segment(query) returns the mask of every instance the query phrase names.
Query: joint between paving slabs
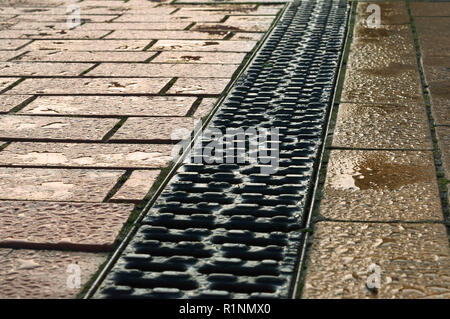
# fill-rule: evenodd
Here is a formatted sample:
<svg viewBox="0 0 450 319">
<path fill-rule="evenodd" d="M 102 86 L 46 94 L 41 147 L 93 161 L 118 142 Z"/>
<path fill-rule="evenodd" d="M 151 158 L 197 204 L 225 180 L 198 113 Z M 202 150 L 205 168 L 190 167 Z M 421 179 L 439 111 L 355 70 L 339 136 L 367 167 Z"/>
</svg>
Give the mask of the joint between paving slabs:
<svg viewBox="0 0 450 319">
<path fill-rule="evenodd" d="M 130 177 L 133 171 L 134 170 L 126 170 L 124 174 L 121 176 L 119 178 L 116 183 L 111 190 L 107 194 L 102 202 L 109 202 L 113 196 L 114 196 Z"/>
<path fill-rule="evenodd" d="M 95 64 L 93 65 L 80 73 L 78 76 L 83 76 L 97 67 L 102 63 L 98 62 L 97 63 L 93 63 Z"/>
<path fill-rule="evenodd" d="M 121 117 L 119 122 L 107 133 L 105 135 L 102 139 L 102 142 L 106 143 L 123 125 L 126 121 L 128 117 Z"/>
<path fill-rule="evenodd" d="M 165 95 L 175 83 L 178 79 L 178 77 L 173 77 L 160 91 L 158 94 L 160 96 Z"/>
<path fill-rule="evenodd" d="M 25 77 L 22 77 L 20 78 L 16 81 L 11 84 L 3 89 L 4 90 L 0 90 L 0 94 L 2 94 L 13 88 L 25 80 Z"/>
<path fill-rule="evenodd" d="M 151 40 L 149 44 L 142 49 L 142 51 L 146 51 L 154 45 L 158 40 Z"/>
<path fill-rule="evenodd" d="M 35 100 L 39 95 L 33 95 L 11 109 L 7 114 L 14 114 L 20 111 L 24 108 L 29 104 Z"/>
</svg>

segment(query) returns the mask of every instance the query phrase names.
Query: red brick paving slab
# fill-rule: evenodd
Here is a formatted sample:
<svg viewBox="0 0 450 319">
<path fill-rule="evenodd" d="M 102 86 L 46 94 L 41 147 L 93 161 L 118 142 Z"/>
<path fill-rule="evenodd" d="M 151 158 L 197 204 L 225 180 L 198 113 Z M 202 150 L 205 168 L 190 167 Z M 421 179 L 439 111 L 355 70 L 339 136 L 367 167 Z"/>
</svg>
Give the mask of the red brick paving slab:
<svg viewBox="0 0 450 319">
<path fill-rule="evenodd" d="M 212 78 L 179 78 L 175 83 L 169 90 L 167 93 L 172 94 L 181 94 L 204 95 L 220 95 L 230 81 L 230 79 Z"/>
<path fill-rule="evenodd" d="M 171 31 L 173 30 L 165 31 L 153 30 L 149 32 L 148 30 L 117 30 L 105 37 L 105 39 L 167 39 L 196 40 L 223 39 L 228 33 L 227 31 L 207 32 L 183 31 Z"/>
<path fill-rule="evenodd" d="M 156 64 L 152 63 L 148 64 L 123 64 L 105 63 L 107 64 L 102 64 L 86 74 L 88 76 L 126 76 L 159 77 L 202 78 L 230 78 L 237 69 L 239 65 L 235 64 L 229 64 L 225 65 L 219 64 L 175 64 Z"/>
<path fill-rule="evenodd" d="M 131 176 L 129 178 L 119 190 L 111 199 L 111 201 L 119 201 L 134 202 L 138 202 L 144 199 L 153 184 L 160 173 L 160 170 L 137 170 L 132 172 Z"/>
<path fill-rule="evenodd" d="M 159 31 L 166 30 L 183 30 L 192 23 L 190 22 L 155 22 L 150 21 L 146 22 L 141 22 L 137 23 L 129 22 L 121 22 L 99 23 L 95 23 L 95 22 L 83 24 L 80 28 L 82 30 L 155 30 Z"/>
<path fill-rule="evenodd" d="M 6 94 L 94 94 L 156 94 L 171 80 L 168 78 L 86 78 L 34 78 L 32 79 L 27 79 L 12 89 L 7 91 Z M 1 86 L 1 78 L 0 80 L 0 88 Z"/>
<path fill-rule="evenodd" d="M 214 63 L 223 64 L 240 64 L 245 57 L 246 53 L 222 52 L 175 52 L 165 51 L 160 54 L 151 61 L 157 63 L 192 63 L 194 64 L 209 63 L 216 64 Z"/>
<path fill-rule="evenodd" d="M 45 63 L 35 62 L 31 63 L 25 62 L 0 62 L 0 76 L 76 76 L 86 70 L 94 64 L 78 63 Z"/>
<path fill-rule="evenodd" d="M 128 118 L 124 125 L 109 139 L 112 141 L 130 141 L 137 140 L 144 141 L 161 140 L 168 141 L 172 140 L 172 135 L 174 140 L 179 140 L 180 133 L 175 133 L 181 130 L 186 130 L 190 132 L 194 129 L 194 119 L 187 117 L 160 117 L 158 118 Z M 183 136 L 184 139 L 187 136 Z"/>
<path fill-rule="evenodd" d="M 450 17 L 450 3 L 440 2 L 411 2 L 410 4 L 412 12 L 413 15 L 418 17 L 421 16 L 433 16 L 431 17 L 443 16 Z"/>
<path fill-rule="evenodd" d="M 43 51 L 31 51 L 13 60 L 16 61 L 30 61 L 51 62 L 55 61 L 62 62 L 143 62 L 153 56 L 156 52 L 115 52 L 111 51 L 103 52 L 98 51 L 90 52 L 75 51 L 75 52 L 62 51 L 41 50 Z"/>
<path fill-rule="evenodd" d="M 151 42 L 147 40 L 36 40 L 25 48 L 28 50 L 51 50 L 74 51 L 141 51 Z"/>
<path fill-rule="evenodd" d="M 4 139 L 17 138 L 28 139 L 48 139 L 71 140 L 100 140 L 118 123 L 118 119 L 108 119 L 104 118 L 100 119 L 88 118 L 49 117 L 43 116 L 28 116 L 6 115 L 0 115 L 0 138 Z"/>
<path fill-rule="evenodd" d="M 82 288 L 94 274 L 102 263 L 106 260 L 107 254 L 103 253 L 92 253 L 61 251 L 0 249 L 0 298 L 16 299 L 45 298 L 75 298 Z M 81 274 L 81 279 L 80 288 L 69 288 L 67 284 L 69 275 L 74 274 L 69 267 L 70 264 L 76 264 L 80 266 Z"/>
<path fill-rule="evenodd" d="M 30 40 L 20 39 L 0 39 L 0 46 L 1 50 L 16 50 L 21 47 L 30 42 Z"/>
<path fill-rule="evenodd" d="M 151 50 L 166 51 L 201 51 L 216 52 L 220 51 L 229 52 L 250 52 L 253 48 L 257 41 L 244 41 L 222 40 L 206 41 L 184 40 L 160 40 L 151 47 Z"/>
<path fill-rule="evenodd" d="M 18 113 L 31 114 L 59 114 L 82 115 L 97 115 L 138 116 L 185 116 L 188 112 L 196 99 L 195 97 L 157 96 L 55 96 L 43 96 L 38 98 L 29 104 L 22 110 Z"/>
<path fill-rule="evenodd" d="M 92 202 L 102 202 L 109 191 L 116 183 L 124 171 L 100 170 L 72 169 L 23 168 L 14 168 L 0 167 L 0 199 L 7 200 L 34 200 L 57 201 Z"/>
<path fill-rule="evenodd" d="M 26 100 L 32 96 L 28 95 L 0 95 L 0 113 L 5 113 L 11 110 L 18 105 Z"/>
<path fill-rule="evenodd" d="M 158 168 L 167 166 L 172 159 L 171 152 L 174 145 L 168 144 L 117 144 L 57 143 L 13 142 L 0 152 L 0 164 L 14 166 L 28 166 L 59 167 L 63 166 L 72 167 L 131 168 Z"/>
<path fill-rule="evenodd" d="M 5 89 L 9 86 L 21 78 L 10 78 L 0 77 L 0 91 L 4 90 Z"/>
<path fill-rule="evenodd" d="M 67 248 L 86 251 L 111 249 L 122 227 L 133 210 L 135 205 L 123 204 L 107 204 L 46 202 L 0 201 L 0 228 L 4 231 L 0 232 L 0 246 L 7 247 L 18 247 L 56 249 Z"/>
<path fill-rule="evenodd" d="M 212 98 L 203 98 L 200 104 L 197 108 L 193 116 L 194 118 L 199 119 L 209 115 L 209 114 L 215 105 L 218 99 Z"/>
</svg>

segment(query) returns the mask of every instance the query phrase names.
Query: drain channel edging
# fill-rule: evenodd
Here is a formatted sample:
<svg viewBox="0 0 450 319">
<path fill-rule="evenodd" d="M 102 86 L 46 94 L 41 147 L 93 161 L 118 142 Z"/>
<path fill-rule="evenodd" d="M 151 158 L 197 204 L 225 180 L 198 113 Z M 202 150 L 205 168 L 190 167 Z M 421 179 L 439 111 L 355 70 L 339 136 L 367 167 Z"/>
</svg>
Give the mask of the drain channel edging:
<svg viewBox="0 0 450 319">
<path fill-rule="evenodd" d="M 197 164 L 191 159 L 181 167 L 144 218 L 140 227 L 94 297 L 101 298 L 129 297 L 148 298 L 206 298 L 222 297 L 241 298 L 257 297 L 287 298 L 292 290 L 303 235 L 299 230 L 305 225 L 307 217 L 306 203 L 314 188 L 313 181 L 315 165 L 322 146 L 329 108 L 332 101 L 346 29 L 348 14 L 347 0 L 322 1 L 293 2 L 252 63 L 236 82 L 229 96 L 220 107 L 208 127 L 223 131 L 228 128 L 264 128 L 277 127 L 280 132 L 280 143 L 271 143 L 271 149 L 279 145 L 280 167 L 274 175 L 260 174 L 261 165 L 247 162 L 243 164 Z M 204 147 L 212 141 L 203 140 Z"/>
</svg>

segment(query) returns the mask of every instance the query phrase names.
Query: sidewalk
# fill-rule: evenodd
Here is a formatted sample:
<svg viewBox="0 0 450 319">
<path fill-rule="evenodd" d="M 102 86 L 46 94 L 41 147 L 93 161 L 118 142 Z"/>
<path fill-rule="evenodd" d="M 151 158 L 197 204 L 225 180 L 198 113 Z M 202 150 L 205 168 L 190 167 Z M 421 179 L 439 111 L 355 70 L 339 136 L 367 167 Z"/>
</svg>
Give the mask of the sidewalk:
<svg viewBox="0 0 450 319">
<path fill-rule="evenodd" d="M 76 296 L 113 249 L 120 231 L 130 216 L 136 216 L 153 183 L 158 183 L 170 162 L 174 140 L 171 135 L 174 129 L 185 128 L 192 129 L 194 121 L 208 114 L 240 66 L 269 28 L 284 5 L 257 5 L 265 1 L 242 4 L 223 5 L 195 4 L 170 4 L 166 1 L 129 0 L 101 1 L 87 0 L 75 3 L 79 10 L 82 25 L 68 28 L 67 19 L 76 23 L 77 7 L 67 7 L 75 1 L 45 0 L 22 1 L 12 0 L 1 3 L 0 12 L 0 163 L 0 250 L 0 298 L 72 298 Z M 81 272 L 79 289 L 66 285 L 69 276 L 77 274 L 70 269 L 71 264 L 79 265 Z"/>
<path fill-rule="evenodd" d="M 412 17 L 404 0 L 387 3 L 377 3 L 381 9 L 381 28 L 373 29 L 367 25 L 367 3 L 358 3 L 356 20 L 341 98 L 331 144 L 323 195 L 315 227 L 302 298 L 450 298 L 450 265 L 448 237 L 441 203 L 437 176 L 441 185 L 447 183 L 435 166 L 435 154 L 439 158 L 436 146 L 441 150 L 445 177 L 449 179 L 448 153 L 449 87 L 448 57 L 449 41 L 450 3 L 410 3 Z M 436 125 L 437 145 L 433 143 L 427 111 L 428 101 L 424 99 L 413 34 L 416 29 L 419 37 L 421 60 L 431 95 L 431 129 Z"/>
</svg>

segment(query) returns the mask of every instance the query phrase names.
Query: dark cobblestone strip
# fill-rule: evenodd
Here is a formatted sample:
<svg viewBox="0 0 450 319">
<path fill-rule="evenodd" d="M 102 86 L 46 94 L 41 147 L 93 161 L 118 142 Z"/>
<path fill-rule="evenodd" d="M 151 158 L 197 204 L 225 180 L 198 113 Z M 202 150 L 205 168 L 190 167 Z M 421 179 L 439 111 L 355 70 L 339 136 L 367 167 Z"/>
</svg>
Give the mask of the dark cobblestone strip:
<svg viewBox="0 0 450 319">
<path fill-rule="evenodd" d="M 240 77 L 208 126 L 208 130 L 247 129 L 278 128 L 280 142 L 270 141 L 269 156 L 273 156 L 279 146 L 279 167 L 274 174 L 261 173 L 262 163 L 237 163 L 235 156 L 231 156 L 233 163 L 196 163 L 195 155 L 187 159 L 144 217 L 136 233 L 93 297 L 102 298 L 286 298 L 291 295 L 302 244 L 308 204 L 314 185 L 313 181 L 333 93 L 345 36 L 348 11 L 347 0 L 293 2 L 249 67 Z M 203 150 L 216 139 L 202 140 Z M 227 150 L 236 146 L 224 143 Z M 245 147 L 250 148 L 249 142 L 244 140 Z"/>
</svg>

